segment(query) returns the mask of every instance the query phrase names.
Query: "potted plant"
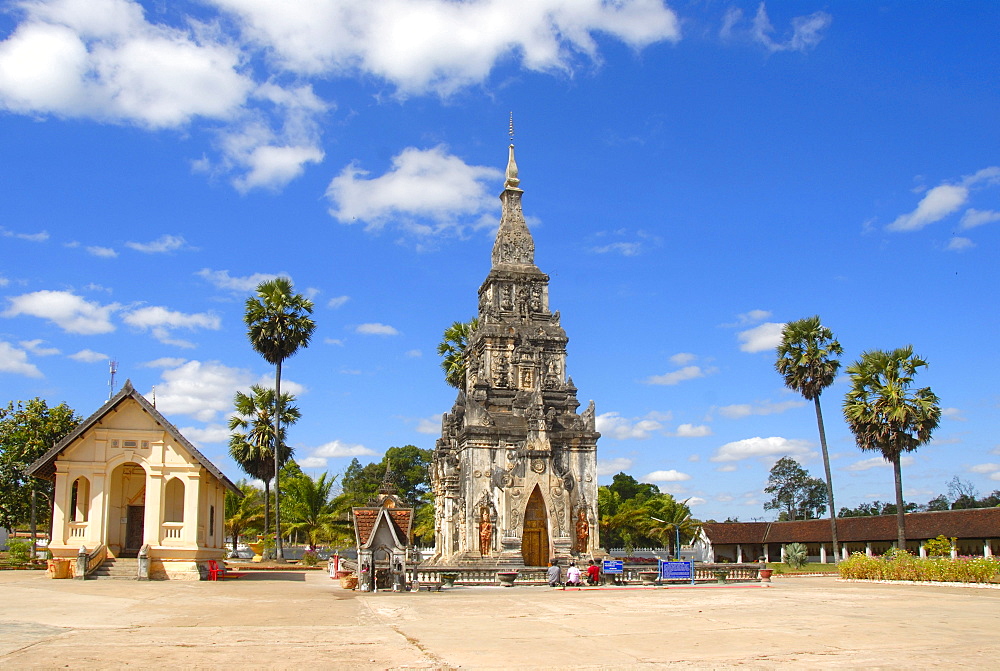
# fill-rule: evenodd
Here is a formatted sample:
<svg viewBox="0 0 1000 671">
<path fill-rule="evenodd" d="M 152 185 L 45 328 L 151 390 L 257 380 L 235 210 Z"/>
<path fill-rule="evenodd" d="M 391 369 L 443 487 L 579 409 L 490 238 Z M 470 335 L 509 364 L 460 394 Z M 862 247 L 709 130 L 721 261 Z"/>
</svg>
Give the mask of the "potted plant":
<svg viewBox="0 0 1000 671">
<path fill-rule="evenodd" d="M 453 587 L 455 582 L 458 578 L 458 573 L 441 573 L 440 577 L 442 585 L 446 587 Z"/>
<path fill-rule="evenodd" d="M 514 587 L 514 582 L 518 575 L 518 571 L 514 570 L 515 571 L 500 571 L 496 574 L 499 582 L 502 587 Z"/>
<path fill-rule="evenodd" d="M 718 584 L 726 584 L 726 580 L 729 574 L 729 569 L 724 569 L 720 568 L 715 570 L 712 572 L 716 579 Z"/>
<path fill-rule="evenodd" d="M 638 572 L 642 585 L 647 586 L 651 586 L 655 585 L 659 576 L 659 572 L 654 570 L 644 570 Z"/>
</svg>

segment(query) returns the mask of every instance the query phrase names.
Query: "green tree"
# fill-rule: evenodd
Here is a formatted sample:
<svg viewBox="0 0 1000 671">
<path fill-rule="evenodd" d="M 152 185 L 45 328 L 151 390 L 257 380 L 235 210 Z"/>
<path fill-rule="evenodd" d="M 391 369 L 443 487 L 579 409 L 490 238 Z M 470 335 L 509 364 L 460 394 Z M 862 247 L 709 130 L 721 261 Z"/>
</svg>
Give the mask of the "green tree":
<svg viewBox="0 0 1000 671">
<path fill-rule="evenodd" d="M 326 540 L 343 541 L 347 536 L 348 529 L 346 516 L 339 514 L 332 495 L 337 476 L 329 477 L 329 473 L 324 473 L 317 479 L 304 474 L 284 480 L 283 492 L 286 502 L 287 531 L 302 533 L 308 541 L 311 550 L 315 551 L 317 545 Z"/>
<path fill-rule="evenodd" d="M 462 389 L 464 385 L 466 372 L 466 350 L 469 338 L 478 326 L 478 319 L 474 318 L 467 322 L 455 322 L 444 331 L 442 342 L 437 347 L 437 354 L 442 357 L 441 366 L 445 373 L 446 383 L 458 389 Z"/>
<path fill-rule="evenodd" d="M 818 316 L 786 323 L 782 330 L 782 339 L 776 350 L 777 358 L 774 366 L 784 380 L 785 386 L 798 392 L 807 400 L 813 401 L 816 415 L 825 474 L 827 505 L 830 515 L 831 532 L 834 558 L 840 557 L 831 469 L 820 400 L 821 393 L 832 384 L 841 363 L 836 357 L 842 355 L 843 350 L 830 329 L 822 325 Z"/>
<path fill-rule="evenodd" d="M 616 492 L 623 501 L 633 499 L 646 500 L 661 493 L 655 484 L 638 482 L 634 477 L 623 472 L 620 472 L 613 476 L 612 484 L 608 486 L 611 491 Z"/>
<path fill-rule="evenodd" d="M 230 456 L 245 473 L 251 477 L 262 481 L 264 485 L 264 530 L 266 535 L 270 530 L 270 483 L 274 476 L 274 449 L 276 424 L 272 421 L 276 410 L 275 391 L 259 385 L 252 385 L 249 395 L 238 391 L 234 397 L 235 414 L 229 418 L 228 426 L 231 432 L 229 447 Z M 294 396 L 284 392 L 282 399 L 281 425 L 279 440 L 279 464 L 286 464 L 294 452 L 285 442 L 286 427 L 296 422 L 302 416 L 294 404 Z"/>
<path fill-rule="evenodd" d="M 51 407 L 41 397 L 26 401 L 11 402 L 5 407 L 0 408 L 0 527 L 11 529 L 30 522 L 33 533 L 37 514 L 37 498 L 39 494 L 48 502 L 46 508 L 49 512 L 47 528 L 51 526 L 52 481 L 28 476 L 25 469 L 74 429 L 81 419 L 64 403 Z"/>
<path fill-rule="evenodd" d="M 841 508 L 837 517 L 855 517 L 874 516 L 893 515 L 897 514 L 897 507 L 895 503 L 882 502 L 877 500 L 870 503 L 862 503 L 856 508 Z M 915 503 L 909 502 L 905 504 L 905 512 L 919 512 L 919 506 Z"/>
<path fill-rule="evenodd" d="M 912 345 L 890 351 L 872 350 L 863 353 L 861 359 L 847 369 L 852 387 L 845 397 L 843 413 L 859 448 L 866 451 L 877 451 L 892 465 L 895 479 L 898 541 L 900 549 L 905 549 L 905 523 L 900 462 L 901 456 L 929 442 L 941 416 L 939 400 L 929 387 L 913 388 L 915 375 L 918 370 L 927 366 L 927 362 L 913 353 Z"/>
<path fill-rule="evenodd" d="M 784 546 L 785 552 L 785 561 L 791 568 L 802 568 L 807 563 L 808 555 L 807 546 L 801 543 L 791 543 Z"/>
<path fill-rule="evenodd" d="M 826 485 L 819 479 L 810 477 L 809 473 L 794 459 L 786 456 L 778 460 L 770 470 L 768 484 L 764 489 L 765 493 L 772 495 L 772 499 L 764 503 L 764 508 L 768 510 L 782 510 L 784 518 L 790 521 L 800 518 L 811 519 L 826 512 L 826 502 L 827 498 Z"/>
<path fill-rule="evenodd" d="M 695 537 L 702 524 L 693 518 L 687 500 L 679 501 L 669 494 L 660 494 L 648 500 L 646 504 L 650 519 L 650 524 L 647 533 L 667 547 L 669 556 L 679 557 L 680 548 L 676 543 Z"/>
<path fill-rule="evenodd" d="M 259 489 L 244 481 L 239 481 L 238 486 L 243 496 L 241 497 L 228 490 L 225 495 L 226 532 L 231 535 L 233 552 L 234 556 L 241 537 L 262 528 L 264 520 L 262 498 L 262 493 Z"/>
<path fill-rule="evenodd" d="M 356 457 L 352 460 L 341 478 L 342 488 L 342 499 L 346 507 L 366 505 L 368 501 L 376 495 L 386 473 L 387 466 L 391 468 L 393 481 L 397 494 L 408 504 L 416 507 L 428 503 L 430 490 L 429 467 L 433 457 L 433 452 L 411 445 L 400 447 L 389 447 L 381 460 L 362 466 Z"/>
<path fill-rule="evenodd" d="M 292 282 L 285 277 L 263 282 L 256 288 L 256 297 L 251 297 L 246 300 L 244 320 L 248 328 L 248 338 L 253 348 L 268 362 L 275 366 L 275 392 L 278 399 L 283 399 L 281 392 L 281 374 L 283 362 L 303 347 L 307 347 L 316 326 L 310 316 L 313 311 L 313 303 L 302 295 L 293 293 Z M 280 562 L 284 560 L 281 542 L 280 519 L 280 450 L 276 448 L 273 452 L 274 456 L 276 553 L 276 559 Z M 274 440 L 280 437 L 281 410 L 279 406 L 274 413 Z"/>
</svg>

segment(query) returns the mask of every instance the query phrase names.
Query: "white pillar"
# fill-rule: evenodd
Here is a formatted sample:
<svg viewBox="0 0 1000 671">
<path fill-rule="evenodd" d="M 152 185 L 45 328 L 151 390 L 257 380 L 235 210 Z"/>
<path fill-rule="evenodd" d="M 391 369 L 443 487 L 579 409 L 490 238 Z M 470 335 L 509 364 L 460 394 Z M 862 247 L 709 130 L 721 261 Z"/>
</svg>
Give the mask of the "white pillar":
<svg viewBox="0 0 1000 671">
<path fill-rule="evenodd" d="M 780 560 L 783 564 L 785 561 L 785 546 L 781 544 L 780 549 Z"/>
<path fill-rule="evenodd" d="M 184 484 L 184 526 L 181 532 L 181 538 L 187 546 L 192 547 L 199 545 L 198 530 L 201 522 L 199 518 L 200 476 L 198 472 L 185 474 L 182 480 Z"/>
<path fill-rule="evenodd" d="M 51 542 L 58 540 L 59 545 L 70 545 L 72 540 L 68 538 L 67 515 L 71 498 L 71 488 L 65 463 L 57 461 L 55 462 L 56 476 L 54 494 L 54 499 Z"/>
<path fill-rule="evenodd" d="M 845 544 L 841 543 L 841 552 L 842 560 L 844 560 L 848 559 L 849 555 L 848 551 Z"/>
<path fill-rule="evenodd" d="M 950 554 L 952 560 L 957 559 L 957 547 L 953 545 Z"/>
<path fill-rule="evenodd" d="M 158 547 L 161 543 L 162 522 L 164 517 L 163 510 L 163 496 L 164 480 L 161 472 L 154 474 L 148 470 L 150 466 L 145 466 L 146 472 L 143 543 Z M 125 547 L 126 541 L 123 537 L 121 546 Z M 123 512 L 123 516 L 127 514 L 127 507 Z"/>
<path fill-rule="evenodd" d="M 873 556 L 872 550 L 870 542 L 866 542 L 865 545 L 865 550 L 866 556 L 870 557 Z"/>
<path fill-rule="evenodd" d="M 925 544 L 921 543 L 919 546 L 919 557 L 923 559 L 927 559 L 927 552 Z"/>
<path fill-rule="evenodd" d="M 991 546 L 990 539 L 984 539 L 983 544 L 983 557 L 992 557 L 992 550 Z"/>
<path fill-rule="evenodd" d="M 737 543 L 736 548 L 736 563 L 743 563 L 743 558 L 742 545 Z"/>
<path fill-rule="evenodd" d="M 827 558 L 826 547 L 825 543 L 820 542 L 820 563 L 825 564 L 827 563 Z"/>
</svg>

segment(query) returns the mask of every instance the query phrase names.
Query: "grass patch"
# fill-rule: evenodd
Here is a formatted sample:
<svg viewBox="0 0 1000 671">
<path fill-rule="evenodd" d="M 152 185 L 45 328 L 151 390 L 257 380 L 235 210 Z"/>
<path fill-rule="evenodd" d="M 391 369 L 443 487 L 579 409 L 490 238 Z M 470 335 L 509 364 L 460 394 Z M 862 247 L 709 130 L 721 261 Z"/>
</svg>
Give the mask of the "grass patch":
<svg viewBox="0 0 1000 671">
<path fill-rule="evenodd" d="M 832 563 L 822 564 L 824 563 L 805 563 L 802 567 L 794 568 L 790 567 L 787 563 L 775 562 L 769 562 L 766 567 L 774 570 L 775 575 L 788 574 L 815 573 L 837 573 L 837 565 Z"/>
</svg>

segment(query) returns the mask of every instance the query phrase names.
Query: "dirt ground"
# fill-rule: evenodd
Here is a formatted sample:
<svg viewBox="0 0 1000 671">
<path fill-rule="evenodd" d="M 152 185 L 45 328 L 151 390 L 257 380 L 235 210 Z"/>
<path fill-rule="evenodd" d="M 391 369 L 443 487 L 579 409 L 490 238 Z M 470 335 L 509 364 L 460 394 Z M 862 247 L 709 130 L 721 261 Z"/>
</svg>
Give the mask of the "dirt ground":
<svg viewBox="0 0 1000 671">
<path fill-rule="evenodd" d="M 770 588 L 754 585 L 556 590 L 545 587 L 458 587 L 440 592 L 362 594 L 343 590 L 323 572 L 255 573 L 227 582 L 151 582 L 50 580 L 44 572 L 4 571 L 0 573 L 0 668 L 365 668 L 542 668 L 607 669 L 675 666 L 705 668 L 928 668 L 933 666 L 995 668 L 1000 664 L 1000 590 L 929 586 L 843 583 L 829 577 L 775 578 Z"/>
</svg>

